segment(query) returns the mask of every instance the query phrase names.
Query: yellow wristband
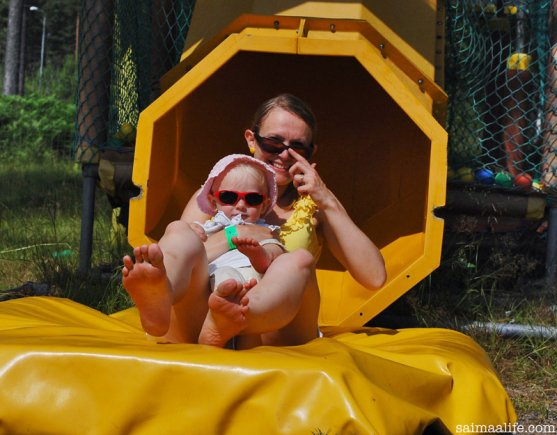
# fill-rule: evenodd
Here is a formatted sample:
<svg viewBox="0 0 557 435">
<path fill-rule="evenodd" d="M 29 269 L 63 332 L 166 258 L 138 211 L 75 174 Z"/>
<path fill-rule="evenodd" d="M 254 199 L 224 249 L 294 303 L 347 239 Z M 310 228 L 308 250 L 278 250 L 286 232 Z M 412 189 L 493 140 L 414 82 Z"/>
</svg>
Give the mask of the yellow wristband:
<svg viewBox="0 0 557 435">
<path fill-rule="evenodd" d="M 237 230 L 235 225 L 224 228 L 225 234 L 228 244 L 229 248 L 232 250 L 237 248 L 235 244 L 231 241 L 232 237 L 237 237 L 238 235 Z"/>
</svg>

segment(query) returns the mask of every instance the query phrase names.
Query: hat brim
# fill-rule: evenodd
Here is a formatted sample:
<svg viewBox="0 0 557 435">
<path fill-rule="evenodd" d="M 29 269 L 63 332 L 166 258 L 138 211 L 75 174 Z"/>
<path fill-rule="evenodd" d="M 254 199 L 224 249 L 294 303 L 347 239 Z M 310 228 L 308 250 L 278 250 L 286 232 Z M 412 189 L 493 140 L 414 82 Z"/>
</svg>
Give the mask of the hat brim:
<svg viewBox="0 0 557 435">
<path fill-rule="evenodd" d="M 216 163 L 210 172 L 207 179 L 203 185 L 197 195 L 197 202 L 200 210 L 209 215 L 213 215 L 215 211 L 209 198 L 214 182 L 220 175 L 241 163 L 246 163 L 257 166 L 263 170 L 268 190 L 269 203 L 262 212 L 262 217 L 270 212 L 276 203 L 278 194 L 277 191 L 276 177 L 274 169 L 269 165 L 253 157 L 242 154 L 232 154 L 224 157 Z"/>
</svg>

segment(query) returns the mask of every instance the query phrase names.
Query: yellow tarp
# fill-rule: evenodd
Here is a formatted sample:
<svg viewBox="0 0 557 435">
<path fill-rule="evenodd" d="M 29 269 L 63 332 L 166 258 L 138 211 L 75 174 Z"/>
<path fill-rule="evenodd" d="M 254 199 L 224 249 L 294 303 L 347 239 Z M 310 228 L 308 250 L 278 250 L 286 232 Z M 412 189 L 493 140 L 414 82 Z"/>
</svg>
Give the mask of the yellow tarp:
<svg viewBox="0 0 557 435">
<path fill-rule="evenodd" d="M 0 303 L 0 433 L 99 434 L 306 434 L 319 433 L 342 434 L 415 434 L 435 422 L 437 428 L 447 427 L 453 434 L 459 424 L 498 424 L 517 421 L 512 406 L 484 351 L 470 338 L 455 331 L 440 329 L 416 329 L 394 330 L 367 329 L 314 340 L 306 345 L 294 347 L 262 347 L 247 351 L 236 351 L 196 345 L 156 344 L 147 340 L 138 323 L 133 309 L 110 317 L 67 299 L 32 297 Z"/>
</svg>

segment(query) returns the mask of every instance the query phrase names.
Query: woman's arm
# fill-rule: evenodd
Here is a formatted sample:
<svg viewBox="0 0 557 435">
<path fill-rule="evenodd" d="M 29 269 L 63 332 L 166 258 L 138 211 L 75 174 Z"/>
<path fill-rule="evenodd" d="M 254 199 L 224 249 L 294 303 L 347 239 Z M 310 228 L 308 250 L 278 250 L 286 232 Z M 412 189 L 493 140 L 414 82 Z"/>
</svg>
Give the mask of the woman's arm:
<svg viewBox="0 0 557 435">
<path fill-rule="evenodd" d="M 186 205 L 182 213 L 180 220 L 181 220 L 187 223 L 192 223 L 196 221 L 203 222 L 211 218 L 211 217 L 200 210 L 197 204 L 197 195 L 200 189 L 194 193 Z"/>
<path fill-rule="evenodd" d="M 220 231 L 207 238 L 204 244 L 207 255 L 208 261 L 211 262 L 221 255 L 230 250 L 224 231 Z M 259 225 L 238 225 L 236 227 L 239 238 L 252 238 L 258 241 L 268 239 L 273 237 L 270 229 Z M 181 216 L 181 220 L 189 224 L 196 221 L 203 222 L 212 217 L 202 212 L 198 207 L 196 198 L 197 191 L 190 199 Z"/>
<path fill-rule="evenodd" d="M 291 155 L 295 157 L 297 161 L 290 169 L 293 178 L 293 182 L 299 194 L 309 194 L 318 207 L 317 218 L 319 222 L 329 249 L 337 259 L 351 274 L 358 282 L 367 288 L 374 289 L 381 287 L 386 279 L 386 273 L 384 260 L 379 250 L 363 231 L 354 223 L 339 200 L 327 187 L 315 169 L 315 164 L 311 164 L 297 153 L 290 151 Z"/>
<path fill-rule="evenodd" d="M 386 277 L 386 271 L 383 257 L 379 250 L 363 231 L 353 222 L 340 202 L 332 193 L 331 198 L 319 209 L 317 217 L 330 250 L 340 262 L 360 284 L 370 289 L 377 289 L 385 283 Z"/>
</svg>

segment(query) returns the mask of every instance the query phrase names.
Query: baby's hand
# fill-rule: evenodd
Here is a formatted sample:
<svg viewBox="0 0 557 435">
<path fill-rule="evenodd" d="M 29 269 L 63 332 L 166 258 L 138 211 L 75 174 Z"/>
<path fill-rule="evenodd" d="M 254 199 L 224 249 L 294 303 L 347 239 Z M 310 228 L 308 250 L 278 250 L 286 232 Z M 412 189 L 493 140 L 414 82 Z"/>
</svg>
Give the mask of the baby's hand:
<svg viewBox="0 0 557 435">
<path fill-rule="evenodd" d="M 205 231 L 201 225 L 197 223 L 190 223 L 190 228 L 196 233 L 197 233 L 203 243 L 204 242 L 207 240 L 207 235 L 205 232 Z"/>
</svg>

